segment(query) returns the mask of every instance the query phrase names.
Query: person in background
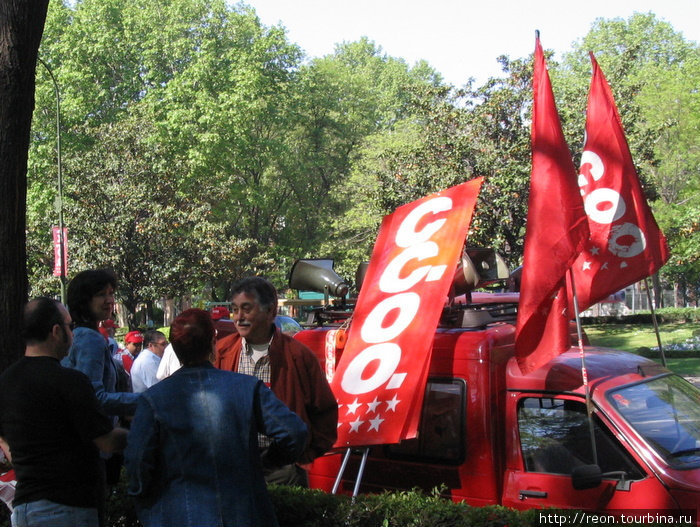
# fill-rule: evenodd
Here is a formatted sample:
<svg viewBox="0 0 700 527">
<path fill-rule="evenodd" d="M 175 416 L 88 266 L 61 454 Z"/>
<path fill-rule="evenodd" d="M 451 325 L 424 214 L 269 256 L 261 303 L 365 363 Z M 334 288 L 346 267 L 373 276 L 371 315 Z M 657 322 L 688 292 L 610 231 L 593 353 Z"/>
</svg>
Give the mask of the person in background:
<svg viewBox="0 0 700 527">
<path fill-rule="evenodd" d="M 124 340 L 125 342 L 125 346 L 114 359 L 121 365 L 129 375 L 134 362 L 142 350 L 144 338 L 143 334 L 138 329 L 127 333 Z"/>
<path fill-rule="evenodd" d="M 98 509 L 103 498 L 100 490 L 101 470 L 98 449 L 110 453 L 122 450 L 126 443 L 127 430 L 113 427 L 112 421 L 103 411 L 88 377 L 79 371 L 62 367 L 58 361 L 65 357 L 73 341 L 73 322 L 69 313 L 59 302 L 48 298 L 36 298 L 24 307 L 22 334 L 26 344 L 25 355 L 6 370 L 0 378 L 0 432 L 15 470 L 17 480 L 11 521 L 14 527 L 97 527 L 99 523 Z"/>
<path fill-rule="evenodd" d="M 113 319 L 110 318 L 100 322 L 98 330 L 107 340 L 111 355 L 114 357 L 120 352 L 119 346 L 115 338 L 115 331 L 119 326 L 115 323 Z"/>
<path fill-rule="evenodd" d="M 144 391 L 158 381 L 156 374 L 163 355 L 168 342 L 165 336 L 162 332 L 155 330 L 147 330 L 143 336 L 143 343 L 144 349 L 138 355 L 132 366 L 130 374 L 133 392 L 139 393 Z"/>
<path fill-rule="evenodd" d="M 16 479 L 14 468 L 8 458 L 9 448 L 5 441 L 0 438 L 0 501 L 4 502 L 11 514 L 13 509 L 12 504 L 15 495 Z"/>
<path fill-rule="evenodd" d="M 167 378 L 142 393 L 132 424 L 125 456 L 128 479 L 128 493 L 136 499 L 138 518 L 145 527 L 277 526 L 277 521 L 265 486 L 257 444 L 257 433 L 261 432 L 272 439 L 272 450 L 280 463 L 291 463 L 303 452 L 307 438 L 307 427 L 259 380 L 253 377 L 215 369 L 212 364 L 215 340 L 214 324 L 207 311 L 189 308 L 175 319 L 170 329 L 170 340 L 182 367 Z"/>
<path fill-rule="evenodd" d="M 114 416 L 131 416 L 135 410 L 138 394 L 117 391 L 118 371 L 110 353 L 105 339 L 98 331 L 98 323 L 111 317 L 114 305 L 114 295 L 116 287 L 116 279 L 110 271 L 100 269 L 81 271 L 69 282 L 66 295 L 69 311 L 76 326 L 72 345 L 62 364 L 67 367 L 79 370 L 88 376 L 106 414 Z"/>
<path fill-rule="evenodd" d="M 214 324 L 217 340 L 236 332 L 235 325 L 230 319 L 230 311 L 224 306 L 216 306 L 211 309 L 210 314 Z M 161 380 L 169 376 L 181 367 L 180 363 L 170 343 L 165 349 L 164 353 L 157 370 L 156 376 L 157 380 Z"/>
<path fill-rule="evenodd" d="M 233 318 L 238 333 L 221 339 L 217 344 L 216 366 L 222 369 L 252 375 L 269 385 L 274 393 L 307 424 L 311 438 L 300 460 L 300 464 L 308 464 L 331 448 L 337 438 L 337 423 L 338 411 L 337 402 L 316 357 L 310 349 L 300 342 L 281 332 L 274 323 L 277 312 L 277 295 L 274 286 L 262 277 L 250 277 L 237 282 L 232 288 L 232 308 Z M 305 468 L 299 464 L 280 464 L 270 453 L 271 440 L 263 435 L 258 438 L 267 483 L 309 486 Z"/>
<path fill-rule="evenodd" d="M 118 327 L 112 318 L 100 322 L 98 330 L 106 339 L 110 355 L 117 367 L 117 378 L 116 391 L 132 392 L 131 381 L 128 373 L 124 368 L 121 358 L 121 350 L 115 338 L 115 329 Z"/>
<path fill-rule="evenodd" d="M 116 425 L 120 419 L 127 420 L 135 411 L 139 394 L 124 390 L 120 382 L 120 369 L 110 354 L 107 342 L 98 330 L 99 322 L 111 318 L 114 306 L 114 295 L 117 283 L 115 277 L 110 271 L 99 269 L 82 271 L 75 276 L 68 284 L 66 298 L 70 314 L 76 327 L 73 333 L 73 342 L 66 357 L 60 362 L 63 366 L 77 370 L 87 375 L 104 412 L 112 418 L 112 424 Z M 116 484 L 120 472 L 121 454 L 102 453 L 101 475 L 102 481 L 101 489 L 105 497 L 109 491 L 109 486 Z M 101 499 L 99 504 L 100 525 L 104 525 L 106 520 L 106 499 Z"/>
<path fill-rule="evenodd" d="M 158 367 L 156 374 L 156 379 L 160 381 L 171 375 L 181 367 L 180 362 L 175 353 L 171 343 L 166 346 L 166 347 Z"/>
</svg>

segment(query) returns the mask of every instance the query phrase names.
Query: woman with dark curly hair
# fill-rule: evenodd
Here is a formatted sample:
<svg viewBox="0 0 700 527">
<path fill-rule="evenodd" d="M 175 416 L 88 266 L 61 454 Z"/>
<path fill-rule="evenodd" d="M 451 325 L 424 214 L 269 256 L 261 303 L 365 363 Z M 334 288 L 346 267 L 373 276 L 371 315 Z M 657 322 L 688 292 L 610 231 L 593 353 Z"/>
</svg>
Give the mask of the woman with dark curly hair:
<svg viewBox="0 0 700 527">
<path fill-rule="evenodd" d="M 199 309 L 190 309 L 178 316 L 170 327 L 170 342 L 183 367 L 141 394 L 131 428 L 125 453 L 125 464 L 129 478 L 128 493 L 136 498 L 139 521 L 146 527 L 231 527 L 246 526 L 275 527 L 277 523 L 265 484 L 256 435 L 263 432 L 273 440 L 273 449 L 280 462 L 292 463 L 298 459 L 306 446 L 307 428 L 303 421 L 293 413 L 257 377 L 216 369 L 212 364 L 215 341 L 215 329 L 209 313 Z"/>
<path fill-rule="evenodd" d="M 82 271 L 75 276 L 68 285 L 66 302 L 71 316 L 76 327 L 73 332 L 73 342 L 68 355 L 62 362 L 63 366 L 79 370 L 88 376 L 105 413 L 115 416 L 134 415 L 138 394 L 117 391 L 118 370 L 111 356 L 107 341 L 98 331 L 98 326 L 101 321 L 110 318 L 114 307 L 114 294 L 117 284 L 116 277 L 109 271 L 100 269 Z"/>
</svg>

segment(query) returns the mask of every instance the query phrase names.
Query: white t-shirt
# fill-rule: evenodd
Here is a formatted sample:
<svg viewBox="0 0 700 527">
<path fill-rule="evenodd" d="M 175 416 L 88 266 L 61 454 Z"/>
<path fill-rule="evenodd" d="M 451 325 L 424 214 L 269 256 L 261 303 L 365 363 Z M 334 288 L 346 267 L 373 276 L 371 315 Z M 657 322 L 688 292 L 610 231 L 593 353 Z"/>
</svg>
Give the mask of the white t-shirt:
<svg viewBox="0 0 700 527">
<path fill-rule="evenodd" d="M 161 359 L 160 357 L 148 349 L 144 349 L 139 354 L 132 365 L 130 373 L 131 377 L 133 392 L 138 393 L 143 392 L 158 381 L 156 375 Z"/>
<path fill-rule="evenodd" d="M 169 344 L 165 349 L 164 353 L 157 370 L 156 376 L 157 380 L 162 380 L 171 375 L 181 367 L 181 364 L 174 351 L 172 344 Z"/>
</svg>

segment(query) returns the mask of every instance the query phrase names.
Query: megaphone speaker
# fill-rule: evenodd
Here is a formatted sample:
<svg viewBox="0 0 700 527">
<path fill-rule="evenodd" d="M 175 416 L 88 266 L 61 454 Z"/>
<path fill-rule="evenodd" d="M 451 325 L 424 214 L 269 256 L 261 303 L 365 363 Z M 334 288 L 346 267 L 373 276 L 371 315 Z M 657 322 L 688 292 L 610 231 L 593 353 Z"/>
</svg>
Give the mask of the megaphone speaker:
<svg viewBox="0 0 700 527">
<path fill-rule="evenodd" d="M 349 287 L 347 283 L 333 270 L 333 260 L 329 259 L 300 259 L 295 262 L 290 272 L 289 281 L 289 287 L 293 289 L 323 292 L 328 288 L 328 293 L 333 296 L 339 297 L 343 297 L 348 293 Z"/>
</svg>

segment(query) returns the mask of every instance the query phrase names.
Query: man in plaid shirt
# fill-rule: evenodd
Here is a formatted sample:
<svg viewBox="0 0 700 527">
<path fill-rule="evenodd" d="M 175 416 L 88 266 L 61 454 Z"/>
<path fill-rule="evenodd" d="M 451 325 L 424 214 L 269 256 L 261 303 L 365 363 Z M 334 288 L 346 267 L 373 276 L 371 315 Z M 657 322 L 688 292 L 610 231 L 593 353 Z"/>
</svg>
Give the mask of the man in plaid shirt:
<svg viewBox="0 0 700 527">
<path fill-rule="evenodd" d="M 304 466 L 330 449 L 335 441 L 337 432 L 337 402 L 316 357 L 308 347 L 280 331 L 273 322 L 277 313 L 277 295 L 274 286 L 262 277 L 250 277 L 237 282 L 233 287 L 232 306 L 233 319 L 238 333 L 224 338 L 217 343 L 215 365 L 219 368 L 255 376 L 261 380 L 294 412 L 306 423 L 310 433 L 310 440 L 298 464 L 282 465 L 276 462 L 275 445 L 269 438 L 260 435 L 259 442 L 266 482 L 270 483 L 309 486 Z"/>
</svg>

